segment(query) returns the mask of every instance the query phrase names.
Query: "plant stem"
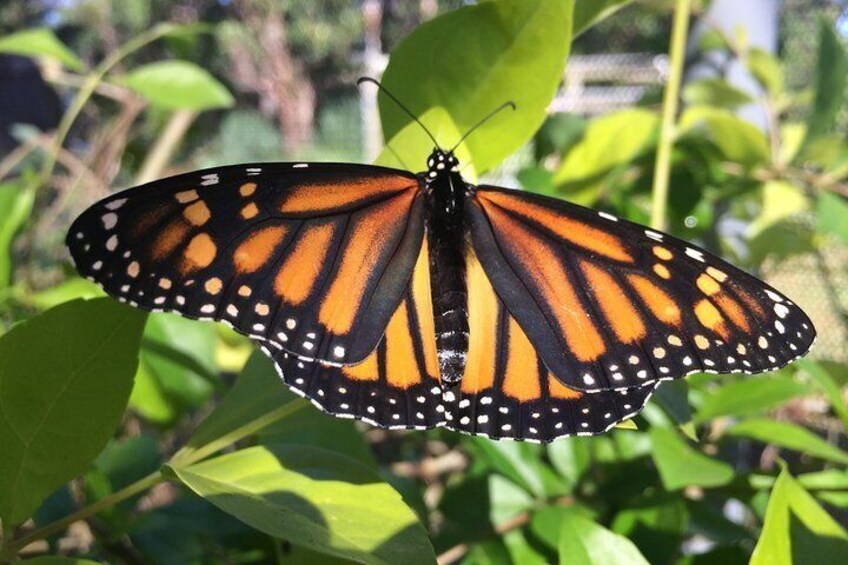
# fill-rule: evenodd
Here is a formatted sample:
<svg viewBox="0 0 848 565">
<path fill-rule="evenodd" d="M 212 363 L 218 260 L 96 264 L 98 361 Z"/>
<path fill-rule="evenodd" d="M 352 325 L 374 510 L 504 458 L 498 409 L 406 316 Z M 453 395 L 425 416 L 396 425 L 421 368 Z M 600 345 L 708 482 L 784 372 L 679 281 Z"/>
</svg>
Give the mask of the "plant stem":
<svg viewBox="0 0 848 565">
<path fill-rule="evenodd" d="M 308 404 L 305 400 L 297 399 L 271 411 L 212 441 L 198 448 L 186 446 L 173 455 L 169 464 L 173 467 L 185 467 L 197 462 L 238 441 L 254 434 L 266 427 L 300 410 Z"/>
<path fill-rule="evenodd" d="M 54 150 L 49 153 L 40 171 L 39 179 L 41 184 L 46 183 L 51 174 L 56 163 L 58 153 L 78 116 L 108 72 L 126 57 L 141 48 L 172 32 L 176 26 L 168 24 L 161 24 L 129 41 L 111 55 L 105 59 L 86 77 L 72 103 L 63 116 L 58 127 L 54 144 Z"/>
<path fill-rule="evenodd" d="M 28 545 L 34 542 L 66 529 L 70 524 L 84 519 L 150 488 L 165 479 L 160 470 L 145 477 L 110 495 L 94 502 L 61 519 L 35 530 L 16 540 L 5 540 L 4 546 L 0 554 L 0 561 L 14 557 L 17 553 Z"/>
<path fill-rule="evenodd" d="M 684 63 L 690 11 L 690 0 L 676 0 L 669 56 L 670 60 L 670 68 L 663 99 L 662 123 L 659 142 L 655 164 L 651 218 L 651 227 L 662 230 L 666 228 L 666 221 L 672 146 L 676 132 L 676 117 Z"/>
<path fill-rule="evenodd" d="M 173 155 L 188 129 L 197 116 L 197 112 L 192 110 L 177 110 L 172 115 L 161 135 L 157 139 L 144 161 L 134 183 L 136 185 L 144 184 L 153 180 L 159 175 Z"/>
</svg>

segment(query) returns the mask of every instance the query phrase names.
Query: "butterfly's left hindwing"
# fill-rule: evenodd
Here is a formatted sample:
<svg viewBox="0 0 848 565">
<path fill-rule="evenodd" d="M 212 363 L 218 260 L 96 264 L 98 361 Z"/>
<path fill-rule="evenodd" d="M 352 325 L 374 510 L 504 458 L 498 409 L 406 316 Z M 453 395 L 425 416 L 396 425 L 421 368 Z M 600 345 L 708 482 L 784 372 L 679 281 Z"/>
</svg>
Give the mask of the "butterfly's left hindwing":
<svg viewBox="0 0 848 565">
<path fill-rule="evenodd" d="M 493 187 L 478 187 L 466 208 L 472 243 L 489 280 L 544 362 L 564 385 L 587 392 L 645 386 L 698 371 L 713 372 L 759 372 L 777 369 L 804 354 L 812 344 L 816 333 L 808 317 L 792 302 L 766 284 L 714 256 L 680 240 L 613 217 L 555 199 Z"/>
<path fill-rule="evenodd" d="M 283 380 L 296 392 L 308 398 L 323 410 L 336 416 L 361 419 L 379 426 L 397 428 L 426 428 L 443 425 L 445 413 L 439 381 L 431 298 L 426 240 L 401 302 L 389 321 L 384 337 L 375 350 L 359 365 L 341 367 L 303 361 L 268 344 L 263 345 L 263 351 L 272 358 Z"/>
<path fill-rule="evenodd" d="M 375 167 L 334 164 L 296 164 L 278 163 L 223 167 L 176 176 L 125 191 L 95 205 L 74 221 L 67 242 L 79 272 L 101 285 L 112 296 L 149 310 L 174 311 L 191 318 L 221 320 L 249 336 L 268 342 L 299 357 L 339 364 L 360 362 L 374 350 L 403 295 L 423 239 L 423 197 L 417 179 L 408 173 Z"/>
</svg>

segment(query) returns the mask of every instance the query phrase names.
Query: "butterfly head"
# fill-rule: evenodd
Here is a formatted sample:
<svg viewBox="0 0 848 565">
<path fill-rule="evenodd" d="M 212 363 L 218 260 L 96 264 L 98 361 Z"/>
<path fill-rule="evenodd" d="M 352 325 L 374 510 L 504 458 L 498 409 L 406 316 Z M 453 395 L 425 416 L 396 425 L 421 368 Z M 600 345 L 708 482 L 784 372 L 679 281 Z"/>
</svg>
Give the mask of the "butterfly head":
<svg viewBox="0 0 848 565">
<path fill-rule="evenodd" d="M 432 179 L 447 172 L 458 172 L 459 168 L 459 161 L 454 155 L 452 151 L 445 151 L 437 147 L 431 153 L 427 161 L 428 168 L 427 177 Z"/>
</svg>

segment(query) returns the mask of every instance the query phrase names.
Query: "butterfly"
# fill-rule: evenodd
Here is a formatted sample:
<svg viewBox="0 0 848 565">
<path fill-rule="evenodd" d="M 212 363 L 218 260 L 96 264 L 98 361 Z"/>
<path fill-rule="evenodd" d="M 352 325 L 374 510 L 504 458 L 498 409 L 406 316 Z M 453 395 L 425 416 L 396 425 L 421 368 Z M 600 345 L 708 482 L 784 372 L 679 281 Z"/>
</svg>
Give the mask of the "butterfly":
<svg viewBox="0 0 848 565">
<path fill-rule="evenodd" d="M 600 434 L 640 411 L 661 382 L 696 372 L 761 372 L 777 369 L 808 352 L 816 336 L 812 322 L 798 306 L 770 286 L 702 249 L 670 235 L 555 198 L 493 186 L 469 184 L 462 178 L 454 151 L 440 149 L 436 141 L 425 171 L 417 174 L 385 167 L 332 163 L 258 163 L 214 168 L 170 177 L 117 193 L 88 208 L 71 226 L 66 240 L 77 270 L 120 301 L 151 311 L 175 312 L 192 319 L 218 320 L 251 337 L 272 360 L 285 384 L 326 412 L 388 428 L 445 428 L 486 437 L 546 442 L 561 436 Z"/>
</svg>

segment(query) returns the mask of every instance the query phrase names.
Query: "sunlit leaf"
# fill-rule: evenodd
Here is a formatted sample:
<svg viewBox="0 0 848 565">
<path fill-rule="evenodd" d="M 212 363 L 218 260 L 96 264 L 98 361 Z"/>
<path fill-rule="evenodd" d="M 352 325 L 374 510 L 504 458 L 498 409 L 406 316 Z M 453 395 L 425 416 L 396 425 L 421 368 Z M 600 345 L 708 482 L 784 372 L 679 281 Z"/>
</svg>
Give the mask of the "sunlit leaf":
<svg viewBox="0 0 848 565">
<path fill-rule="evenodd" d="M 733 110 L 752 102 L 751 97 L 746 93 L 734 87 L 722 79 L 714 78 L 707 78 L 687 83 L 683 91 L 683 100 L 689 104 L 703 104 Z"/>
<path fill-rule="evenodd" d="M 576 0 L 574 6 L 573 29 L 573 37 L 575 38 L 583 32 L 632 2 L 632 0 Z"/>
<path fill-rule="evenodd" d="M 32 57 L 45 57 L 57 60 L 68 68 L 79 71 L 84 65 L 55 35 L 50 29 L 42 27 L 24 30 L 0 38 L 0 53 L 8 53 Z"/>
<path fill-rule="evenodd" d="M 750 565 L 788 565 L 800 563 L 848 563 L 848 534 L 792 477 L 787 471 L 783 469 L 770 495 L 762 533 L 751 557 Z"/>
<path fill-rule="evenodd" d="M 834 235 L 845 243 L 848 243 L 848 199 L 838 194 L 822 191 L 818 199 L 816 214 L 817 228 L 820 232 Z"/>
<path fill-rule="evenodd" d="M 104 297 L 88 301 L 77 300 L 60 305 L 15 327 L 0 338 L 0 414 L 0 485 L 0 516 L 6 524 L 18 524 L 27 519 L 45 497 L 73 477 L 83 472 L 111 437 L 124 411 L 136 369 L 139 342 L 146 315 Z"/>
<path fill-rule="evenodd" d="M 579 563 L 589 565 L 606 565 L 612 563 L 627 563 L 633 565 L 647 565 L 648 562 L 635 545 L 624 536 L 618 535 L 575 511 L 571 510 L 563 515 L 559 541 L 559 562 L 564 563 Z"/>
<path fill-rule="evenodd" d="M 772 180 L 764 182 L 762 190 L 763 196 L 762 212 L 750 225 L 748 229 L 748 236 L 753 238 L 776 223 L 793 215 L 806 211 L 809 207 L 808 199 L 801 188 L 791 183 L 780 180 Z"/>
<path fill-rule="evenodd" d="M 733 381 L 719 388 L 716 393 L 706 396 L 695 417 L 695 422 L 700 423 L 723 416 L 745 416 L 759 414 L 784 403 L 792 398 L 810 393 L 808 387 L 797 381 L 788 373 L 781 373 L 772 377 L 762 377 L 743 380 Z"/>
<path fill-rule="evenodd" d="M 837 447 L 832 445 L 807 429 L 792 423 L 761 418 L 747 420 L 739 423 L 730 428 L 726 433 L 731 436 L 752 438 L 761 442 L 795 450 L 807 455 L 843 464 L 848 464 L 848 454 Z"/>
<path fill-rule="evenodd" d="M 629 109 L 602 116 L 593 120 L 587 125 L 583 139 L 570 150 L 555 174 L 554 183 L 560 185 L 591 179 L 608 172 L 615 167 L 629 163 L 638 155 L 645 150 L 656 137 L 660 118 L 653 112 L 641 109 Z"/>
<path fill-rule="evenodd" d="M 747 54 L 746 62 L 749 70 L 770 96 L 775 97 L 779 95 L 783 89 L 783 72 L 779 60 L 772 54 L 760 48 L 752 48 Z"/>
<path fill-rule="evenodd" d="M 743 120 L 727 110 L 706 106 L 690 106 L 683 113 L 680 120 L 680 134 L 686 135 L 691 133 L 700 136 L 705 135 L 722 153 L 725 158 L 749 168 L 767 162 L 769 158 L 769 146 L 763 133 L 753 125 Z"/>
<path fill-rule="evenodd" d="M 155 106 L 167 109 L 185 109 L 199 111 L 231 107 L 234 103 L 234 99 L 225 86 L 202 68 L 188 61 L 172 60 L 152 63 L 138 67 L 121 79 L 124 84 L 138 93 Z"/>
<path fill-rule="evenodd" d="M 444 108 L 458 129 L 464 133 L 488 113 L 507 101 L 515 102 L 516 111 L 505 110 L 465 140 L 478 173 L 487 170 L 527 142 L 543 122 L 549 105 L 561 80 L 570 44 L 573 0 L 504 0 L 497 2 L 483 2 L 448 12 L 418 27 L 395 48 L 382 79 L 384 85 L 417 116 L 434 107 Z M 410 118 L 386 97 L 380 96 L 380 109 L 384 136 L 389 141 L 410 122 Z M 399 154 L 401 161 L 421 166 L 434 145 L 428 140 L 416 148 Z M 450 148 L 459 138 L 438 139 L 440 145 Z M 439 123 L 428 120 L 424 124 L 435 130 L 441 129 Z"/>
<path fill-rule="evenodd" d="M 434 553 L 425 531 L 414 514 L 403 502 L 400 496 L 371 469 L 354 460 L 320 448 L 282 445 L 268 445 L 244 449 L 184 468 L 175 468 L 174 472 L 187 486 L 213 504 L 262 532 L 321 553 L 341 557 L 362 563 L 434 563 Z"/>
<path fill-rule="evenodd" d="M 653 448 L 652 456 L 657 467 L 664 486 L 668 490 L 676 490 L 689 486 L 714 487 L 726 484 L 732 480 L 734 475 L 733 468 L 729 465 L 719 460 L 712 458 L 689 446 L 674 430 L 665 428 L 655 427 L 650 432 Z"/>
</svg>

